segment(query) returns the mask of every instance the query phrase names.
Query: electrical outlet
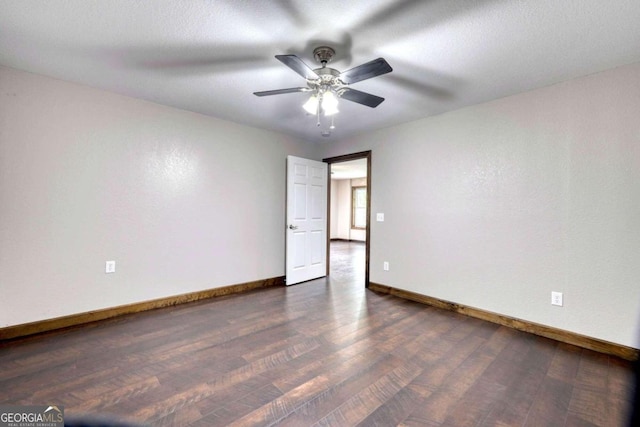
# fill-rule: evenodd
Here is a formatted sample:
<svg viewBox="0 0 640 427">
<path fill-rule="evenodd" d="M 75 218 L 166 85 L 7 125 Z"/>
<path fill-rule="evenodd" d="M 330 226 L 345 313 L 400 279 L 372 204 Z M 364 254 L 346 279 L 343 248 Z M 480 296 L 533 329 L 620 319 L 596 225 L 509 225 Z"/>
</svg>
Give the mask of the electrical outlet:
<svg viewBox="0 0 640 427">
<path fill-rule="evenodd" d="M 389 262 L 385 261 L 384 263 L 383 261 L 383 270 L 385 271 L 389 271 Z"/>
<path fill-rule="evenodd" d="M 377 213 L 376 216 L 376 221 L 379 222 L 384 222 L 384 213 Z"/>
<path fill-rule="evenodd" d="M 105 273 L 114 273 L 115 271 L 115 261 L 106 261 L 105 268 Z"/>
<path fill-rule="evenodd" d="M 563 306 L 563 294 L 560 292 L 556 292 L 552 291 L 551 294 L 551 304 L 554 305 L 559 306 Z"/>
</svg>

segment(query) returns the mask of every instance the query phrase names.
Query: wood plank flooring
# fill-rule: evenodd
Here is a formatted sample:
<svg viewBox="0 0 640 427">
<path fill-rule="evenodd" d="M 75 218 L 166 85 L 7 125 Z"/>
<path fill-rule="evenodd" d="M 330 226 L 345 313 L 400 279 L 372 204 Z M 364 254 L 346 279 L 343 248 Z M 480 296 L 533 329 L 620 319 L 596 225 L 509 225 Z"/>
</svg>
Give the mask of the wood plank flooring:
<svg viewBox="0 0 640 427">
<path fill-rule="evenodd" d="M 342 242 L 331 245 L 335 255 L 331 277 L 289 287 L 276 287 L 132 315 L 63 331 L 0 343 L 0 404 L 64 404 L 66 415 L 99 414 L 155 426 L 396 426 L 625 426 L 631 403 L 634 373 L 630 362 L 386 295 L 378 295 L 363 288 L 364 245 Z"/>
</svg>

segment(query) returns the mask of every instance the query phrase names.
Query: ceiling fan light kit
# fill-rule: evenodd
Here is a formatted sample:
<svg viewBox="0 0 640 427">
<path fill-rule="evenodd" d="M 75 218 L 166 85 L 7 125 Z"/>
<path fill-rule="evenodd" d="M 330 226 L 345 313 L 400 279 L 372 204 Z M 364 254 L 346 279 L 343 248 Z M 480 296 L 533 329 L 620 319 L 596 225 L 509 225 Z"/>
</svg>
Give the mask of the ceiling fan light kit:
<svg viewBox="0 0 640 427">
<path fill-rule="evenodd" d="M 311 95 L 311 96 L 303 106 L 304 110 L 311 114 L 316 115 L 319 111 L 321 109 L 325 116 L 331 116 L 339 112 L 338 107 L 338 100 L 336 95 L 329 89 L 320 89 L 317 94 L 315 93 Z"/>
<path fill-rule="evenodd" d="M 373 108 L 383 102 L 384 98 L 352 89 L 349 85 L 353 83 L 388 73 L 393 70 L 384 58 L 379 58 L 353 68 L 342 73 L 337 70 L 326 66 L 335 54 L 335 50 L 327 46 L 321 46 L 314 49 L 313 55 L 317 62 L 321 63 L 321 68 L 311 69 L 297 55 L 275 55 L 278 60 L 306 79 L 308 87 L 301 87 L 266 91 L 254 92 L 255 96 L 266 96 L 302 92 L 311 92 L 311 96 L 303 105 L 304 111 L 317 117 L 317 126 L 320 126 L 321 113 L 327 117 L 331 117 L 331 124 L 330 129 L 334 129 L 334 115 L 338 113 L 338 99 L 341 98 Z M 322 131 L 322 136 L 329 136 L 331 131 Z"/>
</svg>

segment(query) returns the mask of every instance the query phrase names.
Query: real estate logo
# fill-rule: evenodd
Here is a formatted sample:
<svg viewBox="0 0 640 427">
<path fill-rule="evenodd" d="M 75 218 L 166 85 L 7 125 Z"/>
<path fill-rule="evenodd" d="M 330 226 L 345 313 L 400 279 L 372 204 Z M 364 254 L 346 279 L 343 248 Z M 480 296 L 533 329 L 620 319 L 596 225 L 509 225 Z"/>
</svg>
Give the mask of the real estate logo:
<svg viewBox="0 0 640 427">
<path fill-rule="evenodd" d="M 0 405 L 0 427 L 64 427 L 64 406 L 33 405 L 26 406 L 8 405 Z"/>
</svg>

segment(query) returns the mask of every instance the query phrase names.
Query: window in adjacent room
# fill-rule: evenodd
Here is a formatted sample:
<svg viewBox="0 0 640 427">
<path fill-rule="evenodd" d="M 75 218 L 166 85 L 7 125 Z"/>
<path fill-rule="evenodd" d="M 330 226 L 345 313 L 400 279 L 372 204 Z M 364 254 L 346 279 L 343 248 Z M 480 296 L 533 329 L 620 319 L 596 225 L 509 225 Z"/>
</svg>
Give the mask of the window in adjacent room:
<svg viewBox="0 0 640 427">
<path fill-rule="evenodd" d="M 358 186 L 356 187 L 352 187 L 352 215 L 351 222 L 352 228 L 357 229 L 365 229 L 367 224 L 367 217 L 366 213 L 367 201 L 367 186 Z"/>
</svg>

